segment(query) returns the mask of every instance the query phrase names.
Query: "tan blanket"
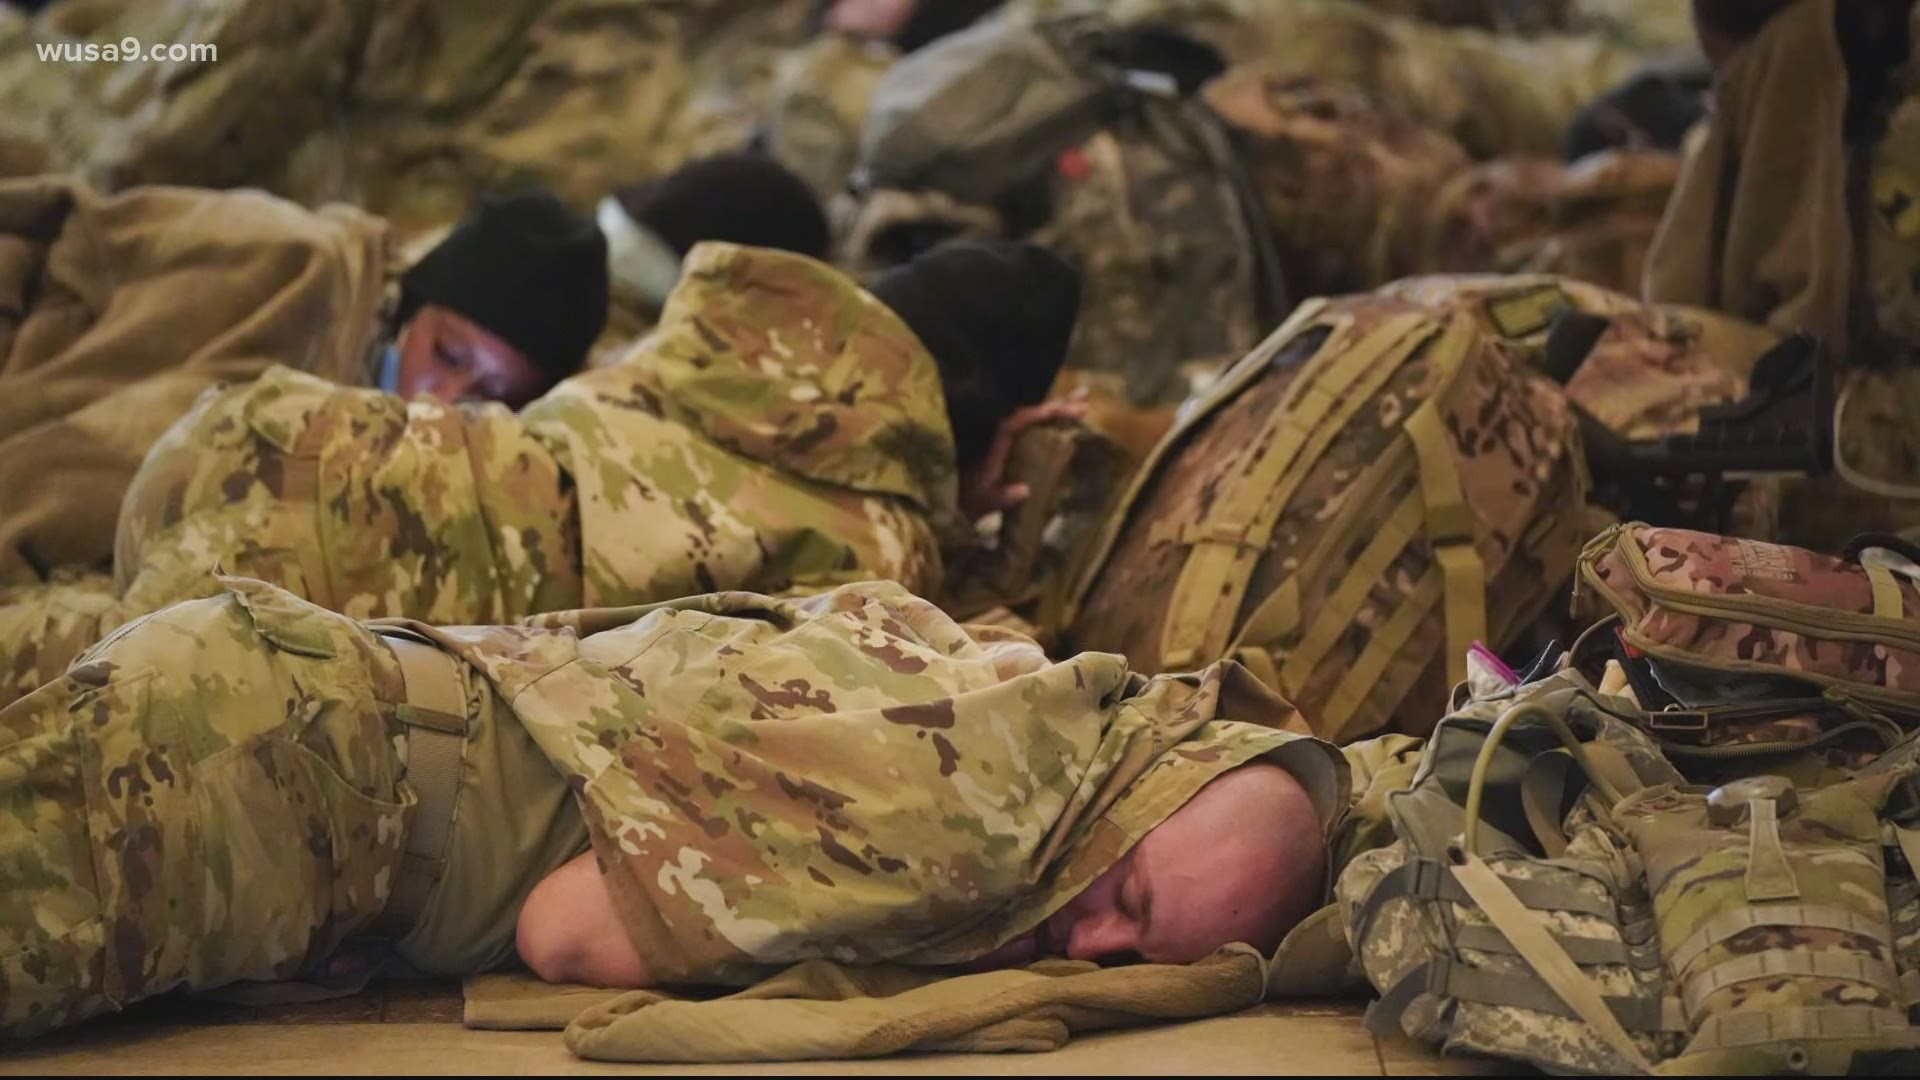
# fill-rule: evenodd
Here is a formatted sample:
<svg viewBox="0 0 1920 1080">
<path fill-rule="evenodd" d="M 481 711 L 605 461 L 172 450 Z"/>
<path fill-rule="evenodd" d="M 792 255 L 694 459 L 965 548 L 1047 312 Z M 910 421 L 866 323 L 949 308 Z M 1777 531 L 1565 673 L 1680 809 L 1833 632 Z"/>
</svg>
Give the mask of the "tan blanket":
<svg viewBox="0 0 1920 1080">
<path fill-rule="evenodd" d="M 386 266 L 384 224 L 358 211 L 338 206 L 316 212 L 261 194 L 147 186 L 108 197 L 68 178 L 46 177 L 0 182 L 0 587 L 34 582 L 56 564 L 98 565 L 110 558 L 120 499 L 150 445 L 214 382 L 250 379 L 276 362 L 338 380 L 360 382 L 376 329 Z"/>
<path fill-rule="evenodd" d="M 565 1028 L 567 1047 L 586 1059 L 685 1063 L 873 1058 L 903 1052 L 1031 1052 L 1058 1049 L 1075 1034 L 1239 1011 L 1262 1000 L 1265 964 L 1250 947 L 1232 946 L 1197 964 L 1102 968 L 1090 963 L 1054 960 L 1015 970 L 956 976 L 935 970 L 894 967 L 850 968 L 823 961 L 801 963 L 745 991 L 721 998 L 693 1000 L 652 991 L 622 992 L 548 986 L 528 976 L 491 975 L 467 983 L 466 1023 L 473 1028 Z"/>
</svg>

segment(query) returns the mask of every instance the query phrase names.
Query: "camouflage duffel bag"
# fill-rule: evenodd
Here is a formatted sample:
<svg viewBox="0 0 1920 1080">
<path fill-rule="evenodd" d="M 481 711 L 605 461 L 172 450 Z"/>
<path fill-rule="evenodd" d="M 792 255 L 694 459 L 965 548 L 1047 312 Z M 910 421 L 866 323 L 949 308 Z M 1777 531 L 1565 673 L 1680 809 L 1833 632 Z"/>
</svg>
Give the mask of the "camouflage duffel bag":
<svg viewBox="0 0 1920 1080">
<path fill-rule="evenodd" d="M 1912 1059 L 1920 1038 L 1907 1013 L 1920 987 L 1920 909 L 1908 852 L 1920 853 L 1912 788 L 1915 744 L 1911 739 L 1843 782 L 1802 790 L 1778 776 L 1750 776 L 1717 788 L 1690 785 L 1644 734 L 1629 701 L 1597 693 L 1574 672 L 1563 671 L 1531 684 L 1468 702 L 1437 726 L 1409 788 L 1387 796 L 1396 841 L 1355 858 L 1339 877 L 1335 895 L 1358 963 L 1382 996 L 1367 1013 L 1372 1031 L 1396 1030 L 1446 1051 L 1490 1055 L 1558 1072 L 1720 1074 L 1878 1072 Z"/>
<path fill-rule="evenodd" d="M 1633 660 L 1644 659 L 1658 679 L 1648 692 L 1686 699 L 1686 688 L 1786 678 L 1826 687 L 1829 694 L 1868 703 L 1912 727 L 1920 716 L 1920 569 L 1905 542 L 1893 537 L 1856 540 L 1854 558 L 1835 557 L 1784 545 L 1635 523 L 1610 528 L 1588 544 L 1580 559 L 1578 595 L 1591 595 L 1619 618 L 1618 638 Z"/>
<path fill-rule="evenodd" d="M 1586 480 L 1575 425 L 1559 387 L 1527 369 L 1469 316 L 1378 294 L 1308 302 L 1260 346 L 1230 369 L 1169 433 L 1137 473 L 1076 589 L 1067 638 L 1074 648 L 1124 653 L 1140 671 L 1163 672 L 1237 658 L 1296 705 L 1315 734 L 1337 741 L 1362 736 L 1401 716 L 1404 730 L 1424 730 L 1443 709 L 1449 685 L 1463 678 L 1467 651 L 1477 639 L 1497 648 L 1541 611 L 1565 580 L 1578 550 Z"/>
</svg>

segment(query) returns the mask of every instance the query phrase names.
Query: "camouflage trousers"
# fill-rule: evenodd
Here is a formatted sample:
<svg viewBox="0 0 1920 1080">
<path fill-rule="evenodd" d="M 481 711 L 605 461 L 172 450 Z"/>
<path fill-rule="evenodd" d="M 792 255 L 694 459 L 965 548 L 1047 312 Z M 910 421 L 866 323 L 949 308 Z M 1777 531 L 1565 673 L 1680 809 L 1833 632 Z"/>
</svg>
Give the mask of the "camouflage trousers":
<svg viewBox="0 0 1920 1080">
<path fill-rule="evenodd" d="M 395 714 L 405 683 L 391 651 L 367 628 L 249 580 L 227 579 L 225 595 L 184 603 L 130 624 L 90 651 L 67 673 L 0 711 L 0 1036 L 26 1037 L 177 988 L 205 990 L 240 980 L 274 980 L 299 975 L 380 914 L 400 860 L 414 799 L 404 785 Z"/>
</svg>

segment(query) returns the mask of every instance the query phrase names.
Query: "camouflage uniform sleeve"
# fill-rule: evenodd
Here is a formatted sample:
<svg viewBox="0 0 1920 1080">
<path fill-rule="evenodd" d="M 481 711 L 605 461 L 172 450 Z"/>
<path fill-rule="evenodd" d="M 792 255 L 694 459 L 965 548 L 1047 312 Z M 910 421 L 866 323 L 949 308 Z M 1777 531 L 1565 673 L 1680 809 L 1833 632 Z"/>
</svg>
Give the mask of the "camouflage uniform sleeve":
<svg viewBox="0 0 1920 1080">
<path fill-rule="evenodd" d="M 126 618 L 109 574 L 91 574 L 53 583 L 26 586 L 0 591 L 0 708 L 59 677 L 73 660 Z"/>
</svg>

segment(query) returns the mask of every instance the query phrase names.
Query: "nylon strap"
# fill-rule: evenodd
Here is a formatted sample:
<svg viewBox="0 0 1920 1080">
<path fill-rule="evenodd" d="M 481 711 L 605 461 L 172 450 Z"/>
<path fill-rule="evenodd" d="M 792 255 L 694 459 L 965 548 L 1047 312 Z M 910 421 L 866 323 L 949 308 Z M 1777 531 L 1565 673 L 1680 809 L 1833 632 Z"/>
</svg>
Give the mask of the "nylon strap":
<svg viewBox="0 0 1920 1080">
<path fill-rule="evenodd" d="M 1748 803 L 1749 817 L 1749 847 L 1745 886 L 1746 897 L 1751 903 L 1798 899 L 1800 892 L 1793 869 L 1784 852 L 1778 832 L 1777 805 L 1774 799 L 1753 799 Z"/>
<path fill-rule="evenodd" d="M 1380 678 L 1438 599 L 1445 618 L 1446 667 L 1451 685 L 1465 681 L 1467 651 L 1474 641 L 1486 638 L 1485 594 L 1487 585 L 1485 566 L 1473 544 L 1474 520 L 1461 494 L 1451 441 L 1447 436 L 1441 410 L 1461 376 L 1479 331 L 1468 317 L 1456 314 L 1426 352 L 1438 383 L 1402 427 L 1414 449 L 1428 538 L 1440 579 L 1436 597 L 1426 578 L 1370 639 L 1320 712 L 1326 738 L 1337 741 L 1375 690 Z M 1302 685 L 1320 656 L 1296 663 L 1291 655 L 1283 673 L 1289 687 Z M 1349 622 L 1341 622 L 1334 629 L 1343 633 Z"/>
<path fill-rule="evenodd" d="M 1898 845 L 1908 864 L 1910 871 L 1920 875 L 1920 830 L 1905 827 L 1898 824 L 1892 825 Z M 1890 906 L 1899 906 L 1890 895 Z"/>
<path fill-rule="evenodd" d="M 375 924 L 375 933 L 397 939 L 409 932 L 422 913 L 442 870 L 450 837 L 466 749 L 467 701 L 465 687 L 453 657 L 437 648 L 390 631 L 384 636 L 404 676 L 406 701 L 396 707 L 396 715 L 406 727 L 407 752 L 406 781 L 418 799 L 401 864 L 387 904 Z"/>
<path fill-rule="evenodd" d="M 1156 478 L 1163 461 L 1181 445 L 1185 435 L 1239 395 L 1249 383 L 1265 372 L 1274 357 L 1291 345 L 1294 340 L 1317 325 L 1327 326 L 1331 332 L 1315 355 L 1329 351 L 1352 321 L 1349 316 L 1335 316 L 1315 324 L 1330 303 L 1324 298 L 1312 298 L 1301 303 L 1284 323 L 1258 346 L 1226 370 L 1191 412 L 1179 418 L 1171 430 L 1156 444 L 1132 476 L 1121 499 L 1115 505 L 1079 579 L 1075 582 L 1065 616 L 1069 622 L 1077 615 L 1130 521 L 1131 513 L 1144 489 Z"/>
<path fill-rule="evenodd" d="M 1772 904 L 1728 909 L 1709 918 L 1673 948 L 1668 961 L 1673 973 L 1685 979 L 1692 964 L 1707 950 L 1745 931 L 1760 927 L 1801 927 L 1839 931 L 1868 938 L 1891 947 L 1892 939 L 1885 925 L 1846 909 L 1816 904 Z"/>
<path fill-rule="evenodd" d="M 1164 664 L 1175 668 L 1200 662 L 1204 653 L 1224 649 L 1252 571 L 1265 549 L 1276 521 L 1307 473 L 1344 426 L 1432 332 L 1431 320 L 1413 313 L 1388 319 L 1347 350 L 1321 350 L 1296 378 L 1253 447 L 1260 455 L 1215 503 L 1216 515 L 1195 541 L 1176 584 L 1159 651 Z"/>
<path fill-rule="evenodd" d="M 1444 979 L 1430 981 L 1429 992 L 1436 992 L 1464 1001 L 1493 1006 L 1517 1008 L 1582 1020 L 1544 981 L 1534 977 L 1472 968 L 1442 960 Z M 1650 1033 L 1691 1030 L 1677 999 L 1639 996 L 1601 995 L 1600 1000 L 1623 1029 Z"/>
<path fill-rule="evenodd" d="M 1631 965 L 1633 961 L 1629 949 L 1622 940 L 1572 936 L 1556 934 L 1555 939 L 1576 964 L 1587 965 L 1613 964 Z M 1492 926 L 1462 925 L 1453 932 L 1452 943 L 1457 948 L 1518 956 L 1518 950 L 1500 930 Z"/>
<path fill-rule="evenodd" d="M 1378 529 L 1379 499 L 1398 487 L 1410 477 L 1413 462 L 1411 446 L 1396 440 L 1348 486 L 1341 508 L 1330 522 L 1324 522 L 1313 545 L 1286 579 L 1263 600 L 1235 634 L 1235 644 L 1273 645 L 1292 637 L 1301 624 L 1300 581 L 1329 581 L 1349 562 L 1348 554 L 1355 545 Z"/>
<path fill-rule="evenodd" d="M 1399 898 L 1467 904 L 1472 900 L 1441 862 L 1426 858 L 1412 858 L 1380 881 L 1362 903 L 1352 922 L 1350 938 L 1357 945 L 1367 937 L 1374 921 L 1387 903 Z M 1514 880 L 1506 883 L 1526 906 L 1535 910 L 1572 912 L 1612 920 L 1616 915 L 1610 903 L 1579 890 L 1555 883 L 1530 880 Z"/>
<path fill-rule="evenodd" d="M 1594 740 L 1583 744 L 1588 766 L 1625 797 L 1641 790 L 1647 786 L 1640 778 L 1623 752 L 1613 743 L 1602 740 Z"/>
<path fill-rule="evenodd" d="M 1452 441 L 1448 434 L 1442 409 L 1467 355 L 1472 351 L 1474 329 L 1465 317 L 1456 317 L 1430 352 L 1444 373 L 1444 386 L 1414 410 L 1404 427 L 1415 449 L 1425 506 L 1427 538 L 1445 581 L 1446 662 L 1450 685 L 1466 679 L 1466 654 L 1474 641 L 1486 639 L 1486 567 L 1475 547 L 1475 521 L 1461 490 Z"/>
<path fill-rule="evenodd" d="M 1443 585 L 1441 571 L 1436 567 L 1421 579 L 1399 608 L 1375 631 L 1368 644 L 1336 686 L 1320 710 L 1323 727 L 1322 738 L 1338 742 L 1379 682 L 1388 664 L 1394 659 L 1403 655 L 1402 648 L 1441 597 Z"/>
<path fill-rule="evenodd" d="M 1897 620 L 1904 618 L 1904 602 L 1899 581 L 1886 566 L 1878 563 L 1861 563 L 1871 587 L 1873 604 L 1873 616 Z"/>
<path fill-rule="evenodd" d="M 1568 786 L 1578 769 L 1570 754 L 1561 749 L 1541 755 L 1529 764 L 1523 776 L 1520 788 L 1521 800 L 1526 819 L 1548 858 L 1557 858 L 1563 855 L 1568 845 L 1568 840 L 1562 828 L 1561 809 Z"/>
<path fill-rule="evenodd" d="M 1900 1011 L 1862 1006 L 1830 1005 L 1795 1008 L 1771 1008 L 1720 1013 L 1704 1018 L 1689 1042 L 1689 1052 L 1736 1048 L 1769 1043 L 1838 1039 L 1884 1039 L 1904 1037 L 1908 1046 L 1917 1034 Z"/>
<path fill-rule="evenodd" d="M 1608 1044 L 1622 1060 L 1641 1073 L 1651 1072 L 1652 1066 L 1609 1007 L 1599 989 L 1557 943 L 1538 915 L 1526 907 L 1506 884 L 1477 855 L 1467 854 L 1451 868 L 1453 875 L 1493 925 L 1506 935 L 1537 976 Z"/>
<path fill-rule="evenodd" d="M 1278 669 L 1275 665 L 1271 653 L 1263 646 L 1241 646 L 1235 650 L 1233 657 L 1244 666 L 1262 683 L 1278 692 L 1283 690 Z"/>
<path fill-rule="evenodd" d="M 1700 1014 L 1705 997 L 1743 982 L 1787 977 L 1831 979 L 1864 984 L 1898 997 L 1901 992 L 1899 977 L 1890 964 L 1852 953 L 1821 952 L 1793 949 L 1774 949 L 1740 956 L 1715 965 L 1683 981 L 1682 997 L 1689 1014 Z"/>
<path fill-rule="evenodd" d="M 1412 969 L 1368 1007 L 1364 1015 L 1363 1025 L 1371 1034 L 1382 1036 L 1403 1034 L 1401 1018 L 1414 1001 L 1423 994 L 1430 992 L 1431 964 L 1424 964 Z"/>
<path fill-rule="evenodd" d="M 1353 562 L 1331 594 L 1317 606 L 1307 630 L 1295 646 L 1287 650 L 1281 670 L 1284 687 L 1302 686 L 1351 626 L 1371 593 L 1385 579 L 1387 570 L 1419 531 L 1424 512 L 1418 491 L 1405 496 Z M 1297 587 L 1291 595 L 1298 597 Z"/>
</svg>

